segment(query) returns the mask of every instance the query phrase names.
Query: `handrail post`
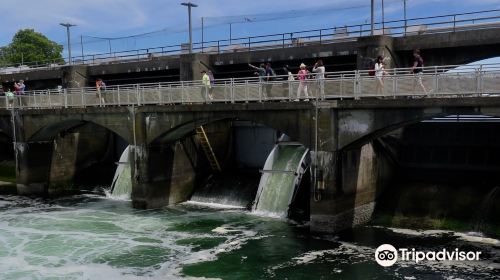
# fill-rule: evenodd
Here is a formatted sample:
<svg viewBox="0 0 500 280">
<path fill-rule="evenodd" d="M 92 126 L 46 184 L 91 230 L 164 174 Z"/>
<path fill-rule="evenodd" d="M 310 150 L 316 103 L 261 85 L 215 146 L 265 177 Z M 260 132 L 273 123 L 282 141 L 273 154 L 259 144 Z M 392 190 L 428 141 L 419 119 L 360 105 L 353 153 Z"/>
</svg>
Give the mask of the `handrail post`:
<svg viewBox="0 0 500 280">
<path fill-rule="evenodd" d="M 136 84 L 136 92 L 135 90 L 136 94 L 136 101 L 138 107 L 140 105 L 139 100 L 139 84 Z"/>
<path fill-rule="evenodd" d="M 354 85 L 354 99 L 356 99 L 356 100 L 360 98 L 361 92 L 360 78 L 360 74 L 359 70 L 355 70 Z"/>
<path fill-rule="evenodd" d="M 285 33 L 283 33 L 282 36 L 282 48 L 285 48 Z"/>
<path fill-rule="evenodd" d="M 259 76 L 259 102 L 262 102 L 263 88 L 263 84 Z"/>
<path fill-rule="evenodd" d="M 320 28 L 319 32 L 320 30 L 320 37 L 319 40 L 321 46 L 322 43 L 322 31 Z"/>
<path fill-rule="evenodd" d="M 67 89 L 65 89 L 63 90 L 64 100 L 64 107 L 67 108 L 68 108 L 68 102 Z"/>
<path fill-rule="evenodd" d="M 235 104 L 233 103 L 235 103 L 234 92 L 234 78 L 231 78 L 230 91 L 231 99 L 231 103 Z"/>
<path fill-rule="evenodd" d="M 121 102 L 120 101 L 121 94 L 120 93 L 120 87 L 121 86 L 117 85 L 117 104 L 119 107 Z"/>
<path fill-rule="evenodd" d="M 172 88 L 171 84 L 169 84 L 168 87 L 168 91 L 169 95 L 168 93 L 169 99 L 169 103 L 172 104 L 173 104 Z"/>
<path fill-rule="evenodd" d="M 483 93 L 484 95 L 484 89 L 483 85 L 484 73 L 482 69 L 483 67 L 483 65 L 480 65 L 479 70 L 479 79 L 478 83 L 479 91 L 479 95 L 480 97 Z"/>
<path fill-rule="evenodd" d="M 159 81 L 158 86 L 158 90 L 159 100 L 159 104 L 163 104 L 161 90 L 161 84 Z"/>
<path fill-rule="evenodd" d="M 457 31 L 455 30 L 456 28 L 456 15 L 454 15 L 453 18 L 453 32 Z"/>
<path fill-rule="evenodd" d="M 217 53 L 220 54 L 220 42 L 218 39 L 217 44 Z"/>
<path fill-rule="evenodd" d="M 396 98 L 397 88 L 397 76 L 398 78 L 397 73 L 398 69 L 396 67 L 393 71 L 393 79 L 392 79 L 393 81 L 392 86 L 393 96 L 394 100 Z"/>
<path fill-rule="evenodd" d="M 248 80 L 245 80 L 245 103 L 248 103 L 250 98 L 249 97 L 249 89 Z"/>
<path fill-rule="evenodd" d="M 434 77 L 435 75 L 434 79 L 435 81 L 434 86 L 434 90 L 431 89 L 431 90 L 427 92 L 433 92 L 437 94 L 438 90 L 439 83 L 438 68 L 437 66 L 434 66 Z M 430 95 L 429 93 L 428 96 Z"/>
<path fill-rule="evenodd" d="M 50 89 L 48 92 L 49 107 L 50 108 L 52 108 L 52 103 L 51 100 L 52 102 L 51 98 Z M 22 95 L 19 96 L 21 97 L 20 100 L 22 100 Z M 22 103 L 21 101 L 20 103 Z"/>
<path fill-rule="evenodd" d="M 343 79 L 344 81 L 344 75 L 346 74 L 341 74 L 340 77 L 340 86 L 339 90 L 340 94 L 340 97 L 341 101 L 344 94 L 344 83 Z"/>
<path fill-rule="evenodd" d="M 181 103 L 184 104 L 184 81 L 181 81 Z"/>
</svg>

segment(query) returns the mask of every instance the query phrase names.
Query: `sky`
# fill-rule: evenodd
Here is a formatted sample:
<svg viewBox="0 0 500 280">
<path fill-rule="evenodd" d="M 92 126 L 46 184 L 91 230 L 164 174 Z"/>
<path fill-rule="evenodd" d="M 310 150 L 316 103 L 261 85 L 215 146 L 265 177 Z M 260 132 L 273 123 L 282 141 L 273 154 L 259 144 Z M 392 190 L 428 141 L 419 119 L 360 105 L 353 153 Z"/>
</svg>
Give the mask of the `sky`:
<svg viewBox="0 0 500 280">
<path fill-rule="evenodd" d="M 2 0 L 2 11 L 21 11 L 4 13 L 0 20 L 0 46 L 8 44 L 17 30 L 24 28 L 31 28 L 44 34 L 52 40 L 64 45 L 64 56 L 67 55 L 66 32 L 59 22 L 69 22 L 77 25 L 71 29 L 73 55 L 88 54 L 108 52 L 110 47 L 112 51 L 161 46 L 175 45 L 188 41 L 187 28 L 187 8 L 179 4 L 183 1 L 173 0 Z M 190 0 L 199 6 L 193 9 L 193 42 L 201 41 L 201 20 L 203 16 L 205 25 L 204 34 L 205 40 L 214 40 L 227 39 L 229 35 L 229 23 L 233 22 L 231 30 L 232 38 L 323 28 L 353 24 L 370 23 L 370 0 L 247 0 L 243 1 L 227 0 Z M 500 9 L 500 0 L 407 0 L 407 18 L 411 18 L 496 9 Z M 403 0 L 385 0 L 385 20 L 403 19 Z M 164 30 L 147 36 L 115 40 L 105 40 L 96 38 L 115 38 L 150 32 Z M 381 20 L 381 0 L 376 0 L 376 22 Z M 496 12 L 495 16 L 500 16 L 500 12 Z"/>
</svg>

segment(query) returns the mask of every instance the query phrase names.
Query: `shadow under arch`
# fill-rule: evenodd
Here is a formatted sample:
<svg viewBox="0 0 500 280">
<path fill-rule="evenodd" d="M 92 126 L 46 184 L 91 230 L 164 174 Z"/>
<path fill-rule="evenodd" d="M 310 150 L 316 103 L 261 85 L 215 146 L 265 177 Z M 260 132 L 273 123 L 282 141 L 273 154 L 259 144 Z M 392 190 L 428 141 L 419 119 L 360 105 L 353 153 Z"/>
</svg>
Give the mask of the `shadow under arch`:
<svg viewBox="0 0 500 280">
<path fill-rule="evenodd" d="M 174 143 L 179 140 L 193 133 L 196 129 L 198 127 L 220 122 L 245 121 L 253 123 L 257 125 L 262 125 L 266 127 L 271 128 L 290 137 L 292 141 L 296 141 L 299 142 L 307 148 L 310 146 L 310 142 L 308 141 L 301 140 L 299 134 L 296 130 L 290 130 L 286 128 L 284 129 L 275 124 L 271 123 L 265 122 L 257 118 L 242 118 L 232 116 L 234 117 L 224 117 L 212 119 L 200 119 L 192 120 L 178 126 L 169 129 L 163 132 L 150 141 L 150 145 L 156 145 L 162 143 Z"/>
<path fill-rule="evenodd" d="M 91 120 L 81 119 L 68 119 L 48 124 L 42 127 L 35 131 L 31 135 L 27 135 L 27 142 L 46 141 L 52 140 L 60 134 L 60 133 L 76 129 L 79 127 L 90 124 L 110 131 L 117 135 L 122 139 L 127 142 L 129 142 L 128 135 L 123 135 L 123 133 L 112 128 L 106 126 L 102 124 Z"/>
<path fill-rule="evenodd" d="M 377 156 L 375 161 L 387 161 L 393 164 L 390 176 L 391 181 L 381 183 L 380 178 L 376 178 L 374 186 L 371 191 L 375 194 L 372 201 L 378 201 L 380 197 L 382 201 L 386 203 L 388 199 L 383 200 L 386 195 L 395 201 L 398 191 L 403 191 L 406 183 L 420 182 L 432 183 L 432 187 L 436 188 L 440 186 L 439 182 L 449 181 L 454 182 L 459 181 L 464 179 L 460 179 L 448 180 L 454 176 L 458 178 L 473 178 L 471 179 L 482 178 L 476 182 L 483 180 L 487 180 L 482 176 L 478 176 L 484 172 L 490 172 L 488 176 L 492 177 L 496 177 L 493 172 L 493 167 L 497 170 L 500 166 L 496 160 L 494 165 L 490 166 L 492 169 L 485 168 L 483 171 L 474 169 L 473 162 L 470 169 L 462 169 L 470 171 L 463 171 L 459 165 L 454 165 L 444 166 L 444 164 L 451 163 L 434 157 L 425 156 L 434 153 L 434 149 L 425 155 L 419 153 L 416 157 L 426 159 L 423 161 L 407 161 L 399 155 L 405 150 L 396 148 L 396 154 L 389 150 L 398 146 L 386 145 L 392 142 L 387 140 L 393 140 L 397 138 L 396 144 L 400 143 L 412 147 L 421 140 L 427 145 L 438 142 L 438 146 L 432 146 L 432 148 L 438 149 L 442 148 L 444 144 L 451 143 L 454 145 L 452 152 L 458 154 L 468 150 L 458 150 L 457 142 L 467 148 L 471 140 L 462 135 L 467 135 L 468 128 L 477 126 L 474 122 L 479 123 L 483 120 L 488 122 L 488 118 L 498 118 L 500 114 L 496 114 L 488 110 L 480 111 L 473 113 L 469 110 L 465 109 L 463 111 L 457 110 L 452 113 L 440 113 L 407 120 L 378 129 L 360 137 L 354 141 L 346 144 L 339 150 L 336 169 L 335 185 L 337 186 L 337 192 L 340 193 L 346 188 L 345 186 L 355 185 L 357 180 L 359 185 L 359 174 L 364 172 L 360 171 L 362 164 L 363 156 L 360 155 L 369 144 Z M 437 142 L 433 142 L 426 140 L 441 134 L 422 134 L 425 132 L 419 132 L 423 138 L 410 138 L 415 142 L 407 142 L 406 138 L 416 134 L 405 134 L 408 132 L 403 130 L 400 136 L 398 132 L 396 135 L 390 133 L 400 129 L 413 127 L 424 121 L 430 121 L 437 118 L 436 123 L 440 123 L 438 127 L 444 128 L 448 123 L 453 124 L 453 127 L 450 126 L 451 131 L 462 131 L 456 134 L 463 138 L 459 138 L 453 137 L 453 142 L 445 142 L 451 140 L 437 140 Z M 356 200 L 357 191 L 355 187 L 354 196 L 343 201 L 352 208 L 357 207 Z M 389 206 L 381 204 L 387 213 L 395 214 L 397 203 L 389 208 Z M 481 127 L 472 131 L 487 132 L 489 125 L 482 122 Z M 497 151 L 500 148 L 491 148 L 490 142 L 483 152 Z M 356 218 L 352 213 L 346 218 L 351 225 Z M 416 170 L 421 170 L 418 168 L 424 168 L 422 174 L 416 173 L 412 176 L 407 176 Z M 421 124 L 424 126 L 418 126 L 418 129 L 426 128 L 434 129 L 437 126 L 426 126 L 426 124 Z M 430 162 L 433 169 L 425 170 L 425 163 Z M 465 121 L 466 125 L 459 124 L 461 119 L 465 118 L 467 114 L 467 118 Z M 376 173 L 378 162 L 372 166 Z M 352 161 L 356 161 L 358 166 L 352 167 Z M 374 212 L 378 211 L 380 205 L 377 203 Z M 383 139 L 384 135 L 390 135 L 389 139 Z M 497 123 L 497 125 L 490 128 L 498 127 L 498 119 L 493 121 Z M 474 142 L 474 145 L 478 145 L 485 142 Z M 481 161 L 480 165 L 484 167 L 485 161 Z M 352 175 L 354 179 L 348 178 L 347 175 Z M 396 159 L 396 161 L 391 159 L 391 154 Z M 496 136 L 492 139 L 498 139 L 498 134 Z M 422 150 L 418 150 L 419 144 L 417 144 L 417 152 Z M 351 172 L 346 172 L 349 168 Z M 465 172 L 470 172 L 466 174 L 461 174 Z M 455 175 L 460 173 L 460 177 Z M 474 187 L 474 192 L 478 189 Z M 435 177 L 437 173 L 439 177 Z M 466 182 L 460 182 L 461 184 Z"/>
<path fill-rule="evenodd" d="M 34 194 L 44 196 L 56 196 L 73 193 L 83 189 L 91 188 L 100 185 L 110 185 L 119 157 L 128 144 L 128 140 L 114 130 L 93 121 L 82 119 L 69 119 L 48 124 L 43 126 L 27 137 L 26 142 L 17 142 L 17 173 L 18 193 L 23 194 Z"/>
</svg>

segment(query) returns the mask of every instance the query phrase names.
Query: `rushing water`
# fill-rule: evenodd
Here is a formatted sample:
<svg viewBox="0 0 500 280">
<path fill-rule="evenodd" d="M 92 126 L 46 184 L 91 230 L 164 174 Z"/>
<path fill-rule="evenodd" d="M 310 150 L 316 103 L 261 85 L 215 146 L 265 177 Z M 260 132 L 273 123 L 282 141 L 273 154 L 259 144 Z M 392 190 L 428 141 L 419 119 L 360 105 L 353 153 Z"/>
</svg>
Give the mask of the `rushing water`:
<svg viewBox="0 0 500 280">
<path fill-rule="evenodd" d="M 255 207 L 255 212 L 278 217 L 286 217 L 289 206 L 292 201 L 292 197 L 295 189 L 297 177 L 296 172 L 304 156 L 306 150 L 303 146 L 291 145 L 277 145 L 266 162 L 264 169 L 264 173 L 260 182 Z"/>
<path fill-rule="evenodd" d="M 498 261 L 499 240 L 438 231 L 420 232 L 371 226 L 359 227 L 353 231 L 336 236 L 309 235 L 307 227 L 282 220 L 255 216 L 243 210 L 205 208 L 186 204 L 175 207 L 158 210 L 138 210 L 130 208 L 130 202 L 113 200 L 102 196 L 92 195 L 81 195 L 63 199 L 53 200 L 30 199 L 12 196 L 0 196 L 0 279 L 180 279 L 205 279 L 209 278 L 230 279 L 498 279 L 500 272 Z M 373 257 L 375 248 L 381 243 L 392 243 L 393 245 L 431 249 L 452 248 L 464 248 L 482 251 L 486 259 L 476 262 L 422 263 L 418 265 L 403 263 L 385 269 L 376 264 Z"/>
<path fill-rule="evenodd" d="M 129 159 L 129 146 L 127 146 L 120 157 L 117 169 L 116 169 L 112 184 L 112 196 L 117 197 L 124 199 L 129 199 L 131 192 L 132 188 L 131 175 L 131 165 Z"/>
</svg>

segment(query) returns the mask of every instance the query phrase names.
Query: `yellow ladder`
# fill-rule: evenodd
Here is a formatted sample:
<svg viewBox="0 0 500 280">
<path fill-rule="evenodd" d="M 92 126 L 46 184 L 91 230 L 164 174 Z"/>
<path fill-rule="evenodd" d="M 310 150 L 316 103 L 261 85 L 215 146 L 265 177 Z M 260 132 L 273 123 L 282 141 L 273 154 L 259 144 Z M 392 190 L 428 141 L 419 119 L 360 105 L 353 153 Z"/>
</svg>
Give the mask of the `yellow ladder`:
<svg viewBox="0 0 500 280">
<path fill-rule="evenodd" d="M 204 126 L 200 126 L 196 128 L 196 133 L 201 145 L 210 164 L 212 169 L 215 171 L 221 171 L 221 167 L 211 146 L 208 138 L 203 127 Z"/>
</svg>

